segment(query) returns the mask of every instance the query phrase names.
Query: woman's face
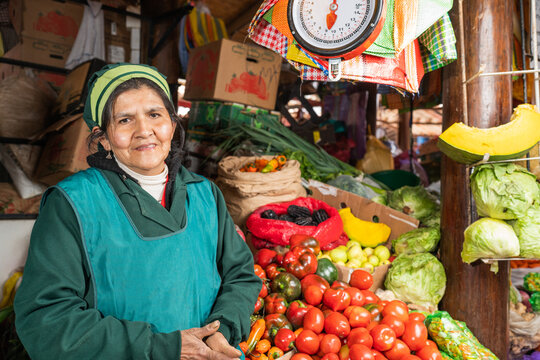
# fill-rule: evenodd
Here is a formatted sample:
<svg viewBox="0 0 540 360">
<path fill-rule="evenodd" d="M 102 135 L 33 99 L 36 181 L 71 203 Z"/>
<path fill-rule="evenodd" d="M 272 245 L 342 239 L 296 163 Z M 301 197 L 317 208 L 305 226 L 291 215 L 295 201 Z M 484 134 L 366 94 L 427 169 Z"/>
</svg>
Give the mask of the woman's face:
<svg viewBox="0 0 540 360">
<path fill-rule="evenodd" d="M 100 141 L 107 151 L 112 151 L 118 160 L 137 173 L 144 175 L 159 175 L 164 169 L 164 161 L 169 153 L 176 124 L 172 122 L 161 98 L 154 90 L 146 87 L 124 91 L 117 98 L 112 111 L 112 117 L 106 130 L 107 136 Z"/>
</svg>

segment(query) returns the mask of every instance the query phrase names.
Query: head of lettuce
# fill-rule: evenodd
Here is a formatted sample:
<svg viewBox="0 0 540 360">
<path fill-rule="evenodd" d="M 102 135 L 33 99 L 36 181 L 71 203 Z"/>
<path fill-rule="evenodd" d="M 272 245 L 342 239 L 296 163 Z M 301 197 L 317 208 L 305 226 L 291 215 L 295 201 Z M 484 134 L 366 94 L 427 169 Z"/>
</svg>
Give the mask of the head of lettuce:
<svg viewBox="0 0 540 360">
<path fill-rule="evenodd" d="M 519 256 L 520 252 L 519 241 L 512 227 L 504 221 L 490 218 L 482 218 L 472 224 L 465 230 L 463 248 L 461 255 L 463 262 L 470 263 L 482 258 L 505 258 Z"/>
<path fill-rule="evenodd" d="M 446 275 L 443 266 L 435 256 L 429 253 L 419 253 L 417 254 L 401 254 L 393 261 L 386 277 L 384 286 L 395 294 L 397 298 L 408 303 L 419 305 L 434 311 L 444 294 L 446 286 Z"/>
<path fill-rule="evenodd" d="M 471 189 L 477 208 L 478 215 L 496 219 L 507 220 L 516 219 L 525 215 L 527 211 L 535 202 L 540 201 L 540 192 L 539 187 L 536 181 L 536 176 L 520 166 L 513 163 L 505 163 L 501 164 L 487 164 L 476 167 L 470 178 L 471 182 Z"/>
</svg>

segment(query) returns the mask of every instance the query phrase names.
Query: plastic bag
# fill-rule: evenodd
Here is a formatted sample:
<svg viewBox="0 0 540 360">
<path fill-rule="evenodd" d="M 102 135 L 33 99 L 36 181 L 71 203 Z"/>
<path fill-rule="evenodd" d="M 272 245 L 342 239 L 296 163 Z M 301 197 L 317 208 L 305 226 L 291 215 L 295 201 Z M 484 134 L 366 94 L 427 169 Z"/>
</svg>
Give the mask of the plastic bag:
<svg viewBox="0 0 540 360">
<path fill-rule="evenodd" d="M 467 360 L 471 359 L 478 360 L 498 360 L 498 358 L 489 350 L 482 345 L 480 343 L 464 323 L 454 320 L 446 311 L 438 311 L 428 316 L 425 321 L 430 338 L 435 342 L 441 351 L 449 355 L 452 359 L 463 360 Z"/>
<path fill-rule="evenodd" d="M 516 305 L 511 304 L 509 314 L 510 344 L 510 355 L 519 357 L 540 345 L 540 315 L 536 315 L 532 313 L 527 313 L 523 304 L 519 303 Z"/>
<path fill-rule="evenodd" d="M 337 210 L 324 202 L 313 198 L 301 197 L 292 201 L 279 203 L 268 204 L 258 208 L 249 216 L 246 222 L 246 226 L 252 235 L 252 243 L 258 249 L 266 247 L 283 246 L 288 246 L 290 237 L 295 234 L 303 234 L 315 237 L 319 242 L 322 250 L 331 250 L 339 245 L 343 245 L 349 240 L 343 231 L 343 223 Z M 324 209 L 330 217 L 326 220 L 317 226 L 302 226 L 291 222 L 280 220 L 262 218 L 261 215 L 265 210 L 273 210 L 278 216 L 287 213 L 287 209 L 291 204 L 308 208 L 312 212 L 319 209 Z"/>
<path fill-rule="evenodd" d="M 365 198 L 371 199 L 374 197 L 380 195 L 376 192 L 375 192 L 371 186 L 365 184 L 361 181 L 349 175 L 341 175 L 328 182 L 328 184 L 349 192 L 356 194 Z"/>
</svg>

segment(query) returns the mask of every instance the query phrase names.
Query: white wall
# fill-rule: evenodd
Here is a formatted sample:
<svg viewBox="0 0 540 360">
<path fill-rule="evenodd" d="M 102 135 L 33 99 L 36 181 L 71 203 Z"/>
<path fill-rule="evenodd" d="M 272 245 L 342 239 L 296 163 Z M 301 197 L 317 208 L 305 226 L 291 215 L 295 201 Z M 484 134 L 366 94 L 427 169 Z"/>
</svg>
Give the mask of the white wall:
<svg viewBox="0 0 540 360">
<path fill-rule="evenodd" d="M 0 300 L 2 297 L 3 289 L 3 285 L 13 270 L 24 265 L 26 261 L 31 231 L 35 221 L 34 219 L 30 220 L 0 220 Z"/>
</svg>

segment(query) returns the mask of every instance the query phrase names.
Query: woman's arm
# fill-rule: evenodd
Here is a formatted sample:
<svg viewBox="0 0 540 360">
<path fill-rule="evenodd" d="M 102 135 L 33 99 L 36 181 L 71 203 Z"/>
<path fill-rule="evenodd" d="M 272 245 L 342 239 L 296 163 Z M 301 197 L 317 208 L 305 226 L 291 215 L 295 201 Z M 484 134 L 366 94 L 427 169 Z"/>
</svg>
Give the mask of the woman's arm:
<svg viewBox="0 0 540 360">
<path fill-rule="evenodd" d="M 104 318 L 94 306 L 93 286 L 85 256 L 78 222 L 72 208 L 60 191 L 52 190 L 48 195 L 33 229 L 28 257 L 24 271 L 23 281 L 17 292 L 15 300 L 16 325 L 17 333 L 32 359 L 179 359 L 181 338 L 179 330 L 168 334 L 152 333 L 148 323 L 119 320 L 110 316 Z"/>
<path fill-rule="evenodd" d="M 221 323 L 219 331 L 223 334 L 230 344 L 236 346 L 249 335 L 250 327 L 250 317 L 262 285 L 261 280 L 254 274 L 254 266 L 252 253 L 236 231 L 234 224 L 227 210 L 223 196 L 217 186 L 212 185 L 217 204 L 218 218 L 218 242 L 217 257 L 218 269 L 222 281 L 222 285 L 211 313 L 205 323 L 209 323 L 218 319 Z"/>
</svg>

